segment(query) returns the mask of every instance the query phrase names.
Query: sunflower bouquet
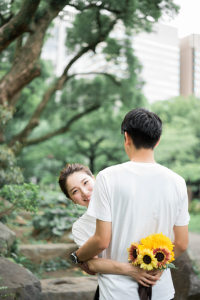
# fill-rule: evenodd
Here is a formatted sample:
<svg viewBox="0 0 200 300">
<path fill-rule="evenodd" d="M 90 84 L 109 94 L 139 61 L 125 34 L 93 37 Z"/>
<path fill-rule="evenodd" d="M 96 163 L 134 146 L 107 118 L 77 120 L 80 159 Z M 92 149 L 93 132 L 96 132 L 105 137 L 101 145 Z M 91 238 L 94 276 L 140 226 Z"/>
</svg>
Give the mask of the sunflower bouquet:
<svg viewBox="0 0 200 300">
<path fill-rule="evenodd" d="M 159 269 L 161 270 L 169 268 L 176 268 L 173 263 L 171 263 L 174 259 L 173 245 L 170 239 L 161 233 L 159 234 L 152 234 L 145 238 L 141 239 L 140 243 L 131 243 L 130 248 L 126 248 L 129 254 L 128 257 L 129 262 L 130 262 L 134 265 L 138 265 L 145 270 L 149 271 L 155 269 Z"/>
<path fill-rule="evenodd" d="M 155 269 L 164 270 L 168 268 L 176 268 L 172 262 L 174 259 L 173 245 L 170 239 L 161 233 L 159 234 L 151 234 L 145 238 L 141 239 L 140 243 L 131 243 L 130 248 L 127 248 L 128 254 L 128 259 L 133 265 L 137 265 L 141 268 L 149 271 Z M 152 286 L 148 287 L 143 286 L 139 282 L 138 292 L 141 300 L 147 300 L 145 299 L 151 300 L 152 294 Z"/>
</svg>

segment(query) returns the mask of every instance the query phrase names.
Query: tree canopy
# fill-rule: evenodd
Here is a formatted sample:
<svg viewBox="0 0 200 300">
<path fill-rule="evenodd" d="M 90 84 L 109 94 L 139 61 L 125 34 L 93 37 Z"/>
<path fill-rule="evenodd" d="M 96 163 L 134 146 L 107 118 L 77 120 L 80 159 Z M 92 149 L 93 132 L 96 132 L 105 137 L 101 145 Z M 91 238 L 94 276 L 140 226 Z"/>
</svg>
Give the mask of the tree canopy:
<svg viewBox="0 0 200 300">
<path fill-rule="evenodd" d="M 56 91 L 63 91 L 73 84 L 72 79 L 77 76 L 71 70 L 74 63 L 81 57 L 89 51 L 96 52 L 97 46 L 102 44 L 102 51 L 106 59 L 120 66 L 120 58 L 124 57 L 127 67 L 123 74 L 121 98 L 126 101 L 133 97 L 135 89 L 141 89 L 142 83 L 137 76 L 140 66 L 131 49 L 130 35 L 140 30 L 150 31 L 153 23 L 158 21 L 163 12 L 172 15 L 178 11 L 178 6 L 174 4 L 172 0 L 139 1 L 129 0 L 118 1 L 114 0 L 103 1 L 47 0 L 37 0 L 33 1 L 27 0 L 8 0 L 0 5 L 0 58 L 3 62 L 0 83 L 0 104 L 9 108 L 15 108 L 13 116 L 19 119 L 19 110 L 22 114 L 21 105 L 27 107 L 27 115 L 25 112 L 22 122 L 18 123 L 18 128 L 5 136 L 1 133 L 1 142 L 5 142 L 10 146 L 18 145 L 15 149 L 19 153 L 22 148 L 28 145 L 40 142 L 62 133 L 68 132 L 72 124 L 85 115 L 99 108 L 103 104 L 96 99 L 88 105 L 83 101 L 77 110 L 71 111 L 71 107 L 65 106 L 65 111 L 69 118 L 56 126 L 56 131 L 52 127 L 41 136 L 36 135 L 36 128 L 42 125 L 42 119 L 48 110 L 53 120 L 55 110 L 50 111 L 49 107 L 59 108 L 52 104 Z M 63 69 L 63 73 L 59 77 L 47 75 L 45 65 L 40 58 L 42 48 L 49 28 L 56 17 L 62 17 L 63 13 L 69 7 L 76 9 L 76 17 L 71 27 L 67 31 L 66 47 L 70 57 L 69 61 Z M 125 38 L 121 40 L 110 36 L 118 21 L 122 23 L 124 27 Z M 117 85 L 121 85 L 114 74 L 104 72 L 100 74 Z M 44 86 L 37 91 L 37 78 L 43 79 Z M 88 72 L 83 70 L 82 75 Z"/>
</svg>

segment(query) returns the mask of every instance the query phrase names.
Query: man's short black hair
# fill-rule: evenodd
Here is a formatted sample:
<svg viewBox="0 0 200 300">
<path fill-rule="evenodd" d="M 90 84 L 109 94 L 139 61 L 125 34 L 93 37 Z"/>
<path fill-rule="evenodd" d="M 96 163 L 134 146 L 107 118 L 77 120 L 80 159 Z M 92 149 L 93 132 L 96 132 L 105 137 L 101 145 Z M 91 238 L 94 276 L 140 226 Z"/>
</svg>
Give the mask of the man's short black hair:
<svg viewBox="0 0 200 300">
<path fill-rule="evenodd" d="M 138 108 L 131 110 L 125 117 L 122 123 L 121 128 L 121 132 L 123 135 L 126 131 L 129 134 L 137 150 L 138 149 L 144 148 L 147 149 L 153 149 L 159 140 L 162 133 L 162 122 L 160 118 L 155 113 L 151 112 L 147 109 L 143 108 Z"/>
</svg>

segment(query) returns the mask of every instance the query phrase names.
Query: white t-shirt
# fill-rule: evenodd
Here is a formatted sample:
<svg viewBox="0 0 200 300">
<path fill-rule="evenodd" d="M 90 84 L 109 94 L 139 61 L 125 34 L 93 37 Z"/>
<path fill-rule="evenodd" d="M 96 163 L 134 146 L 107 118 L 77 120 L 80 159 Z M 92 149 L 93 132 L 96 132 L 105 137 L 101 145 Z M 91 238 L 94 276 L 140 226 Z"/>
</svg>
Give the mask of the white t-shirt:
<svg viewBox="0 0 200 300">
<path fill-rule="evenodd" d="M 80 247 L 86 243 L 88 239 L 94 235 L 95 234 L 96 226 L 96 218 L 89 215 L 88 216 L 86 211 L 73 225 L 72 228 L 72 232 L 74 239 L 75 243 Z"/>
<path fill-rule="evenodd" d="M 127 247 L 130 247 L 131 242 L 138 242 L 143 238 L 153 233 L 162 233 L 167 236 L 172 240 L 173 236 L 173 229 L 174 225 L 181 226 L 187 225 L 189 221 L 187 191 L 184 179 L 167 168 L 158 164 L 146 163 L 138 163 L 130 161 L 129 162 L 110 167 L 100 172 L 97 176 L 87 214 L 103 221 L 112 222 L 112 236 L 110 244 L 108 248 L 104 250 L 103 257 L 124 263 L 128 261 Z M 139 300 L 138 289 L 138 283 L 128 276 L 117 275 L 99 274 L 98 277 L 100 289 L 100 300 Z M 171 300 L 174 296 L 174 289 L 170 269 L 164 271 L 160 281 L 152 289 L 152 300 Z"/>
</svg>

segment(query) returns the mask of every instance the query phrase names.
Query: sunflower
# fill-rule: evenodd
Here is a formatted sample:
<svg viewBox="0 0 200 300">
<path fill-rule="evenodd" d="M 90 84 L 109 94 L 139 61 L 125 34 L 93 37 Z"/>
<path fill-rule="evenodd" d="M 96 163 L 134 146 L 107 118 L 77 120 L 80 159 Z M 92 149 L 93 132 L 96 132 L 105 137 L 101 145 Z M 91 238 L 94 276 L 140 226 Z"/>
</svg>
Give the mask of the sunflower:
<svg viewBox="0 0 200 300">
<path fill-rule="evenodd" d="M 138 264 L 140 264 L 140 267 L 144 269 L 145 270 L 151 270 L 155 268 L 157 268 L 157 260 L 154 256 L 152 251 L 148 249 L 145 249 L 141 251 L 140 252 L 138 256 Z"/>
<path fill-rule="evenodd" d="M 145 238 L 141 239 L 140 246 L 138 247 L 142 250 L 146 248 L 151 249 L 149 250 L 153 249 L 154 235 L 152 234 L 150 235 Z"/>
<path fill-rule="evenodd" d="M 164 247 L 170 250 L 171 251 L 173 251 L 173 248 L 174 246 L 169 238 L 161 233 L 159 234 L 154 234 L 153 243 L 153 248 L 156 249 L 154 248 Z"/>
<path fill-rule="evenodd" d="M 167 263 L 168 265 L 171 260 L 171 251 L 169 250 L 165 247 L 158 247 L 160 248 L 153 249 L 153 253 L 155 257 L 157 260 L 157 268 L 161 269 L 166 267 L 166 265 Z"/>
<path fill-rule="evenodd" d="M 131 244 L 130 248 L 127 248 L 128 253 L 129 253 L 128 258 L 129 262 L 130 260 L 132 264 L 135 265 L 137 264 L 139 250 L 138 247 L 138 243 L 131 243 Z"/>
</svg>

